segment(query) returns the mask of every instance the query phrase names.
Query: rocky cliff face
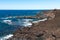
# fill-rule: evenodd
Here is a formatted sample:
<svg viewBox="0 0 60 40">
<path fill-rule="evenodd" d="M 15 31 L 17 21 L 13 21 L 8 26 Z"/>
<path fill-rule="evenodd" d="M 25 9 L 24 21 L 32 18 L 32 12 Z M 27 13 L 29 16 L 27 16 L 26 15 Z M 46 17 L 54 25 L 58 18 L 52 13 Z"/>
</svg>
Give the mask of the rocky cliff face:
<svg viewBox="0 0 60 40">
<path fill-rule="evenodd" d="M 60 10 L 52 10 L 54 11 L 50 11 L 45 14 L 47 17 L 49 19 L 43 22 L 40 22 L 36 24 L 33 24 L 32 27 L 28 28 L 30 27 L 26 27 L 22 29 L 19 29 L 15 32 L 13 37 L 7 40 L 60 40 Z"/>
</svg>

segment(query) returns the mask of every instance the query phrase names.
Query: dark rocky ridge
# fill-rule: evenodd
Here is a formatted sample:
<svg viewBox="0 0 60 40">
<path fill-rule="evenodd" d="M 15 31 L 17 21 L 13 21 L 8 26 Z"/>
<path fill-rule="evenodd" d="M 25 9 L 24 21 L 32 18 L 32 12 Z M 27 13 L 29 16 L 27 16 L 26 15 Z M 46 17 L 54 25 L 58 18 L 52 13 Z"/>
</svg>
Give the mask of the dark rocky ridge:
<svg viewBox="0 0 60 40">
<path fill-rule="evenodd" d="M 46 12 L 46 14 L 50 14 L 49 13 L 51 14 L 47 16 L 47 15 L 45 16 L 49 19 L 43 22 L 40 22 L 36 24 L 33 24 L 32 27 L 28 28 L 30 27 L 26 27 L 22 29 L 19 29 L 15 32 L 13 37 L 7 40 L 60 40 L 60 10 L 54 10 Z M 53 13 L 53 15 L 56 15 L 51 17 L 52 16 L 49 16 Z"/>
</svg>

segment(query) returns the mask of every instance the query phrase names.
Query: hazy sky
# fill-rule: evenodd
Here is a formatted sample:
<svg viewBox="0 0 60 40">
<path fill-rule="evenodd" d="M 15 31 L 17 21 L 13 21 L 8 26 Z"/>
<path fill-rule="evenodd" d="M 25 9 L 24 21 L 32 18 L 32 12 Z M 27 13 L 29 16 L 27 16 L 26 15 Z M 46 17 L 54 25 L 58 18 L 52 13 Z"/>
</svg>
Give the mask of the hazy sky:
<svg viewBox="0 0 60 40">
<path fill-rule="evenodd" d="M 0 0 L 0 9 L 54 9 L 55 8 L 60 9 L 60 0 Z"/>
</svg>

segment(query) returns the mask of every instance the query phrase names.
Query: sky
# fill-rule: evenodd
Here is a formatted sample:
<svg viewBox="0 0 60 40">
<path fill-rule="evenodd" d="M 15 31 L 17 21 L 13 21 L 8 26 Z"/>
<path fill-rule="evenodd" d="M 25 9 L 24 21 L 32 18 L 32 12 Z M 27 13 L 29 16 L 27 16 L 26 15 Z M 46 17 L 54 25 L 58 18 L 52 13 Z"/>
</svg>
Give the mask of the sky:
<svg viewBox="0 0 60 40">
<path fill-rule="evenodd" d="M 60 9 L 60 0 L 0 0 L 0 10 L 8 10 L 6 9 L 11 10 L 9 9 L 13 10 L 15 9 L 18 10 L 24 10 L 25 9 L 26 10 L 31 9 L 29 10 L 40 9 Z"/>
</svg>

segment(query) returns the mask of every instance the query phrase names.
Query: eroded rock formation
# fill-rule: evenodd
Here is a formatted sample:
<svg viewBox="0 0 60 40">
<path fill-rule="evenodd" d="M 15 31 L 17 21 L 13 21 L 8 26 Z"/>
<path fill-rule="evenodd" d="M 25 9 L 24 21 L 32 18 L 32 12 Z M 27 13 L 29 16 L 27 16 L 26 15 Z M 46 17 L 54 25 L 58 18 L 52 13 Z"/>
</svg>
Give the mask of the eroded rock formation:
<svg viewBox="0 0 60 40">
<path fill-rule="evenodd" d="M 60 10 L 52 10 L 54 11 L 50 11 L 45 14 L 48 19 L 49 20 L 43 21 L 45 22 L 40 22 L 37 24 L 33 24 L 30 28 L 28 27 L 22 28 L 24 29 L 19 29 L 15 32 L 13 37 L 7 40 L 60 40 Z"/>
</svg>

